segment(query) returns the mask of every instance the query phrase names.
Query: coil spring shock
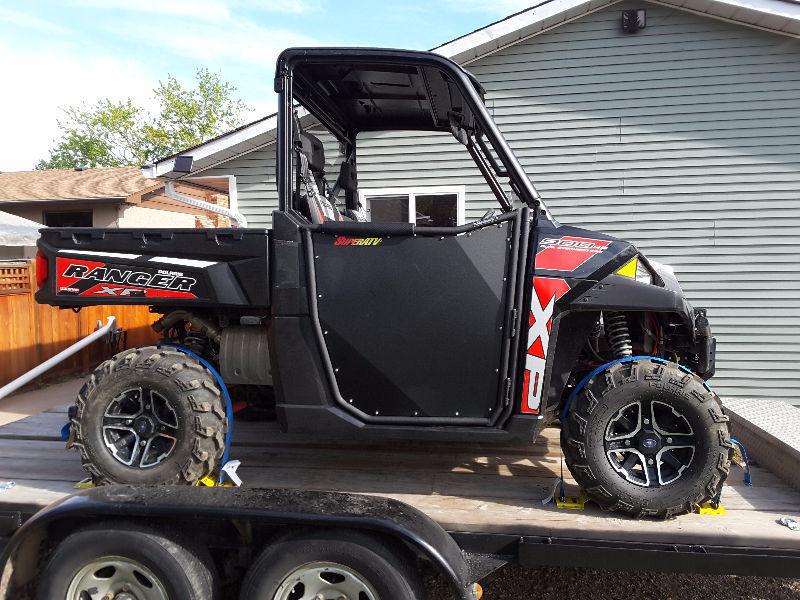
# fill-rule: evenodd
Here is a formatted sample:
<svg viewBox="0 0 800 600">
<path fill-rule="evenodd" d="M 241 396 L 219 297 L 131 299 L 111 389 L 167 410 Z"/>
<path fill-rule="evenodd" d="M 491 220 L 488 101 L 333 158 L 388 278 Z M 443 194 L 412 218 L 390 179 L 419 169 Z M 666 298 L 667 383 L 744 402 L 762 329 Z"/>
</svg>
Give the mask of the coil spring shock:
<svg viewBox="0 0 800 600">
<path fill-rule="evenodd" d="M 608 342 L 616 358 L 623 358 L 632 356 L 633 352 L 632 342 L 626 316 L 622 313 L 613 312 L 604 314 L 605 329 Z"/>
<path fill-rule="evenodd" d="M 208 338 L 197 332 L 190 330 L 186 335 L 183 341 L 182 345 L 199 356 L 205 356 L 208 349 L 209 343 Z"/>
</svg>

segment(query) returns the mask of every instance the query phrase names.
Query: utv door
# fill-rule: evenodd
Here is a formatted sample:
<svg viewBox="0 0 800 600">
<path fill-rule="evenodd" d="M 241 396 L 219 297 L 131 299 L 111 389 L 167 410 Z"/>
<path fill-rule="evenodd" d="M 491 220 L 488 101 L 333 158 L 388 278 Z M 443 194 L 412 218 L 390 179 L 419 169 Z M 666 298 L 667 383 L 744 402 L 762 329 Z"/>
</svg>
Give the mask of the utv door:
<svg viewBox="0 0 800 600">
<path fill-rule="evenodd" d="M 310 244 L 308 271 L 312 318 L 315 323 L 334 392 L 341 404 L 369 422 L 489 425 L 500 415 L 510 392 L 512 363 L 509 359 L 517 281 L 518 265 L 526 244 L 522 242 L 522 212 L 516 211 L 475 224 L 451 228 L 414 228 L 411 224 L 327 223 L 311 227 L 305 241 Z"/>
</svg>

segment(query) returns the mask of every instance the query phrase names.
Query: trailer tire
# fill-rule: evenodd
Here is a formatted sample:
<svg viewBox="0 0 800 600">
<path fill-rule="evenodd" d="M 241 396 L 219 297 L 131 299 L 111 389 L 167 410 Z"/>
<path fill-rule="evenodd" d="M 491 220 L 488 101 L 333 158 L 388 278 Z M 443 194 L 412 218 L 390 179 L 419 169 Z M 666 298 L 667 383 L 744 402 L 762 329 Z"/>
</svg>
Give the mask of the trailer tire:
<svg viewBox="0 0 800 600">
<path fill-rule="evenodd" d="M 143 347 L 121 352 L 100 365 L 87 380 L 77 396 L 75 416 L 71 419 L 76 446 L 80 452 L 82 464 L 97 485 L 111 483 L 144 484 L 194 484 L 204 476 L 214 472 L 224 452 L 227 423 L 225 402 L 214 376 L 195 359 L 182 352 L 167 348 Z M 142 415 L 136 416 L 137 406 L 141 407 Z"/>
<path fill-rule="evenodd" d="M 218 582 L 213 563 L 206 549 L 194 546 L 185 540 L 178 541 L 149 529 L 133 525 L 116 525 L 102 524 L 83 529 L 66 537 L 56 548 L 47 564 L 37 587 L 37 599 L 42 600 L 62 599 L 71 600 L 104 596 L 111 591 L 118 594 L 122 585 L 130 586 L 134 597 L 138 597 L 135 586 L 143 586 L 148 598 L 163 595 L 168 599 L 203 600 L 215 600 L 219 597 Z M 91 587 L 108 586 L 108 590 L 97 589 L 92 593 Z"/>
<path fill-rule="evenodd" d="M 666 518 L 692 511 L 696 505 L 717 497 L 730 470 L 731 443 L 727 417 L 716 394 L 708 389 L 699 377 L 682 369 L 675 363 L 645 358 L 614 364 L 591 379 L 576 396 L 561 430 L 562 446 L 567 465 L 576 481 L 602 509 L 626 513 L 638 517 L 649 516 Z"/>
<path fill-rule="evenodd" d="M 336 585 L 351 585 L 350 590 L 359 585 L 366 591 L 362 593 L 338 593 L 348 598 L 378 600 L 423 600 L 426 596 L 424 586 L 407 552 L 393 541 L 355 531 L 339 530 L 320 533 L 310 532 L 281 539 L 268 545 L 255 560 L 245 576 L 240 595 L 241 600 L 260 598 L 267 600 L 285 600 L 296 597 L 297 586 L 321 579 L 319 572 L 341 578 L 341 583 L 326 581 L 320 585 L 333 588 L 328 593 L 337 592 Z M 302 597 L 307 597 L 307 589 Z"/>
</svg>

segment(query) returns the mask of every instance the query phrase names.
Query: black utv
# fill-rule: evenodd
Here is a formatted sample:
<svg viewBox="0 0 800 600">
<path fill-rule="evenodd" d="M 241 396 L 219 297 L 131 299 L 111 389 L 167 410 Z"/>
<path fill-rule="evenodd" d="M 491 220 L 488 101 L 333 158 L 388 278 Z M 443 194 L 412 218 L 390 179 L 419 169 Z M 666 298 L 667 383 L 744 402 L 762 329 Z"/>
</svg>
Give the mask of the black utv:
<svg viewBox="0 0 800 600">
<path fill-rule="evenodd" d="M 284 429 L 337 437 L 378 436 L 385 438 L 531 443 L 544 425 L 560 419 L 564 457 L 575 479 L 601 507 L 636 515 L 670 516 L 717 496 L 729 469 L 730 437 L 720 401 L 704 382 L 713 375 L 715 343 L 704 311 L 690 306 L 670 269 L 645 258 L 631 243 L 558 223 L 547 210 L 484 105 L 482 85 L 458 65 L 434 53 L 376 49 L 287 49 L 278 59 L 275 82 L 279 105 L 276 147 L 279 202 L 270 229 L 48 229 L 38 244 L 42 280 L 37 301 L 71 309 L 100 304 L 144 304 L 163 316 L 153 326 L 164 336 L 159 346 L 125 350 L 99 366 L 78 395 L 72 421 L 73 441 L 95 482 L 154 482 L 192 484 L 221 468 L 231 416 L 231 402 L 269 405 Z M 462 223 L 423 214 L 397 220 L 365 205 L 356 174 L 360 147 L 386 131 L 439 133 L 464 153 L 495 206 L 480 219 Z"/>
</svg>

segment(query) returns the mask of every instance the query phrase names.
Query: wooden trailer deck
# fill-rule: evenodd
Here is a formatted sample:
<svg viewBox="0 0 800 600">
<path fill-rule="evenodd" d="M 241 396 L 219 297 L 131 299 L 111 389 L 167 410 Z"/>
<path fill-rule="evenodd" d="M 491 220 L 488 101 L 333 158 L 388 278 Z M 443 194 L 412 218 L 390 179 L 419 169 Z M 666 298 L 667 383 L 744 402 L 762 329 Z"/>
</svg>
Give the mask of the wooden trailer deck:
<svg viewBox="0 0 800 600">
<path fill-rule="evenodd" d="M 236 420 L 231 458 L 243 461 L 239 473 L 247 486 L 355 492 L 393 497 L 421 509 L 448 530 L 567 538 L 781 549 L 800 551 L 800 534 L 778 524 L 779 517 L 800 514 L 800 494 L 764 468 L 752 468 L 754 487 L 744 487 L 741 468 L 735 467 L 722 495 L 726 516 L 685 515 L 668 521 L 638 520 L 610 515 L 590 505 L 584 510 L 567 510 L 541 504 L 559 475 L 561 463 L 557 429 L 548 429 L 536 444 L 524 447 L 408 442 L 358 443 L 346 440 L 328 441 L 308 436 L 281 434 L 276 423 L 246 422 Z M 74 491 L 74 484 L 85 477 L 76 452 L 65 450 L 58 433 L 68 418 L 64 407 L 0 427 L 0 481 L 15 481 L 15 487 L 0 491 L 0 513 L 18 510 L 25 514 Z M 572 481 L 567 479 L 568 493 L 577 491 Z"/>
</svg>

